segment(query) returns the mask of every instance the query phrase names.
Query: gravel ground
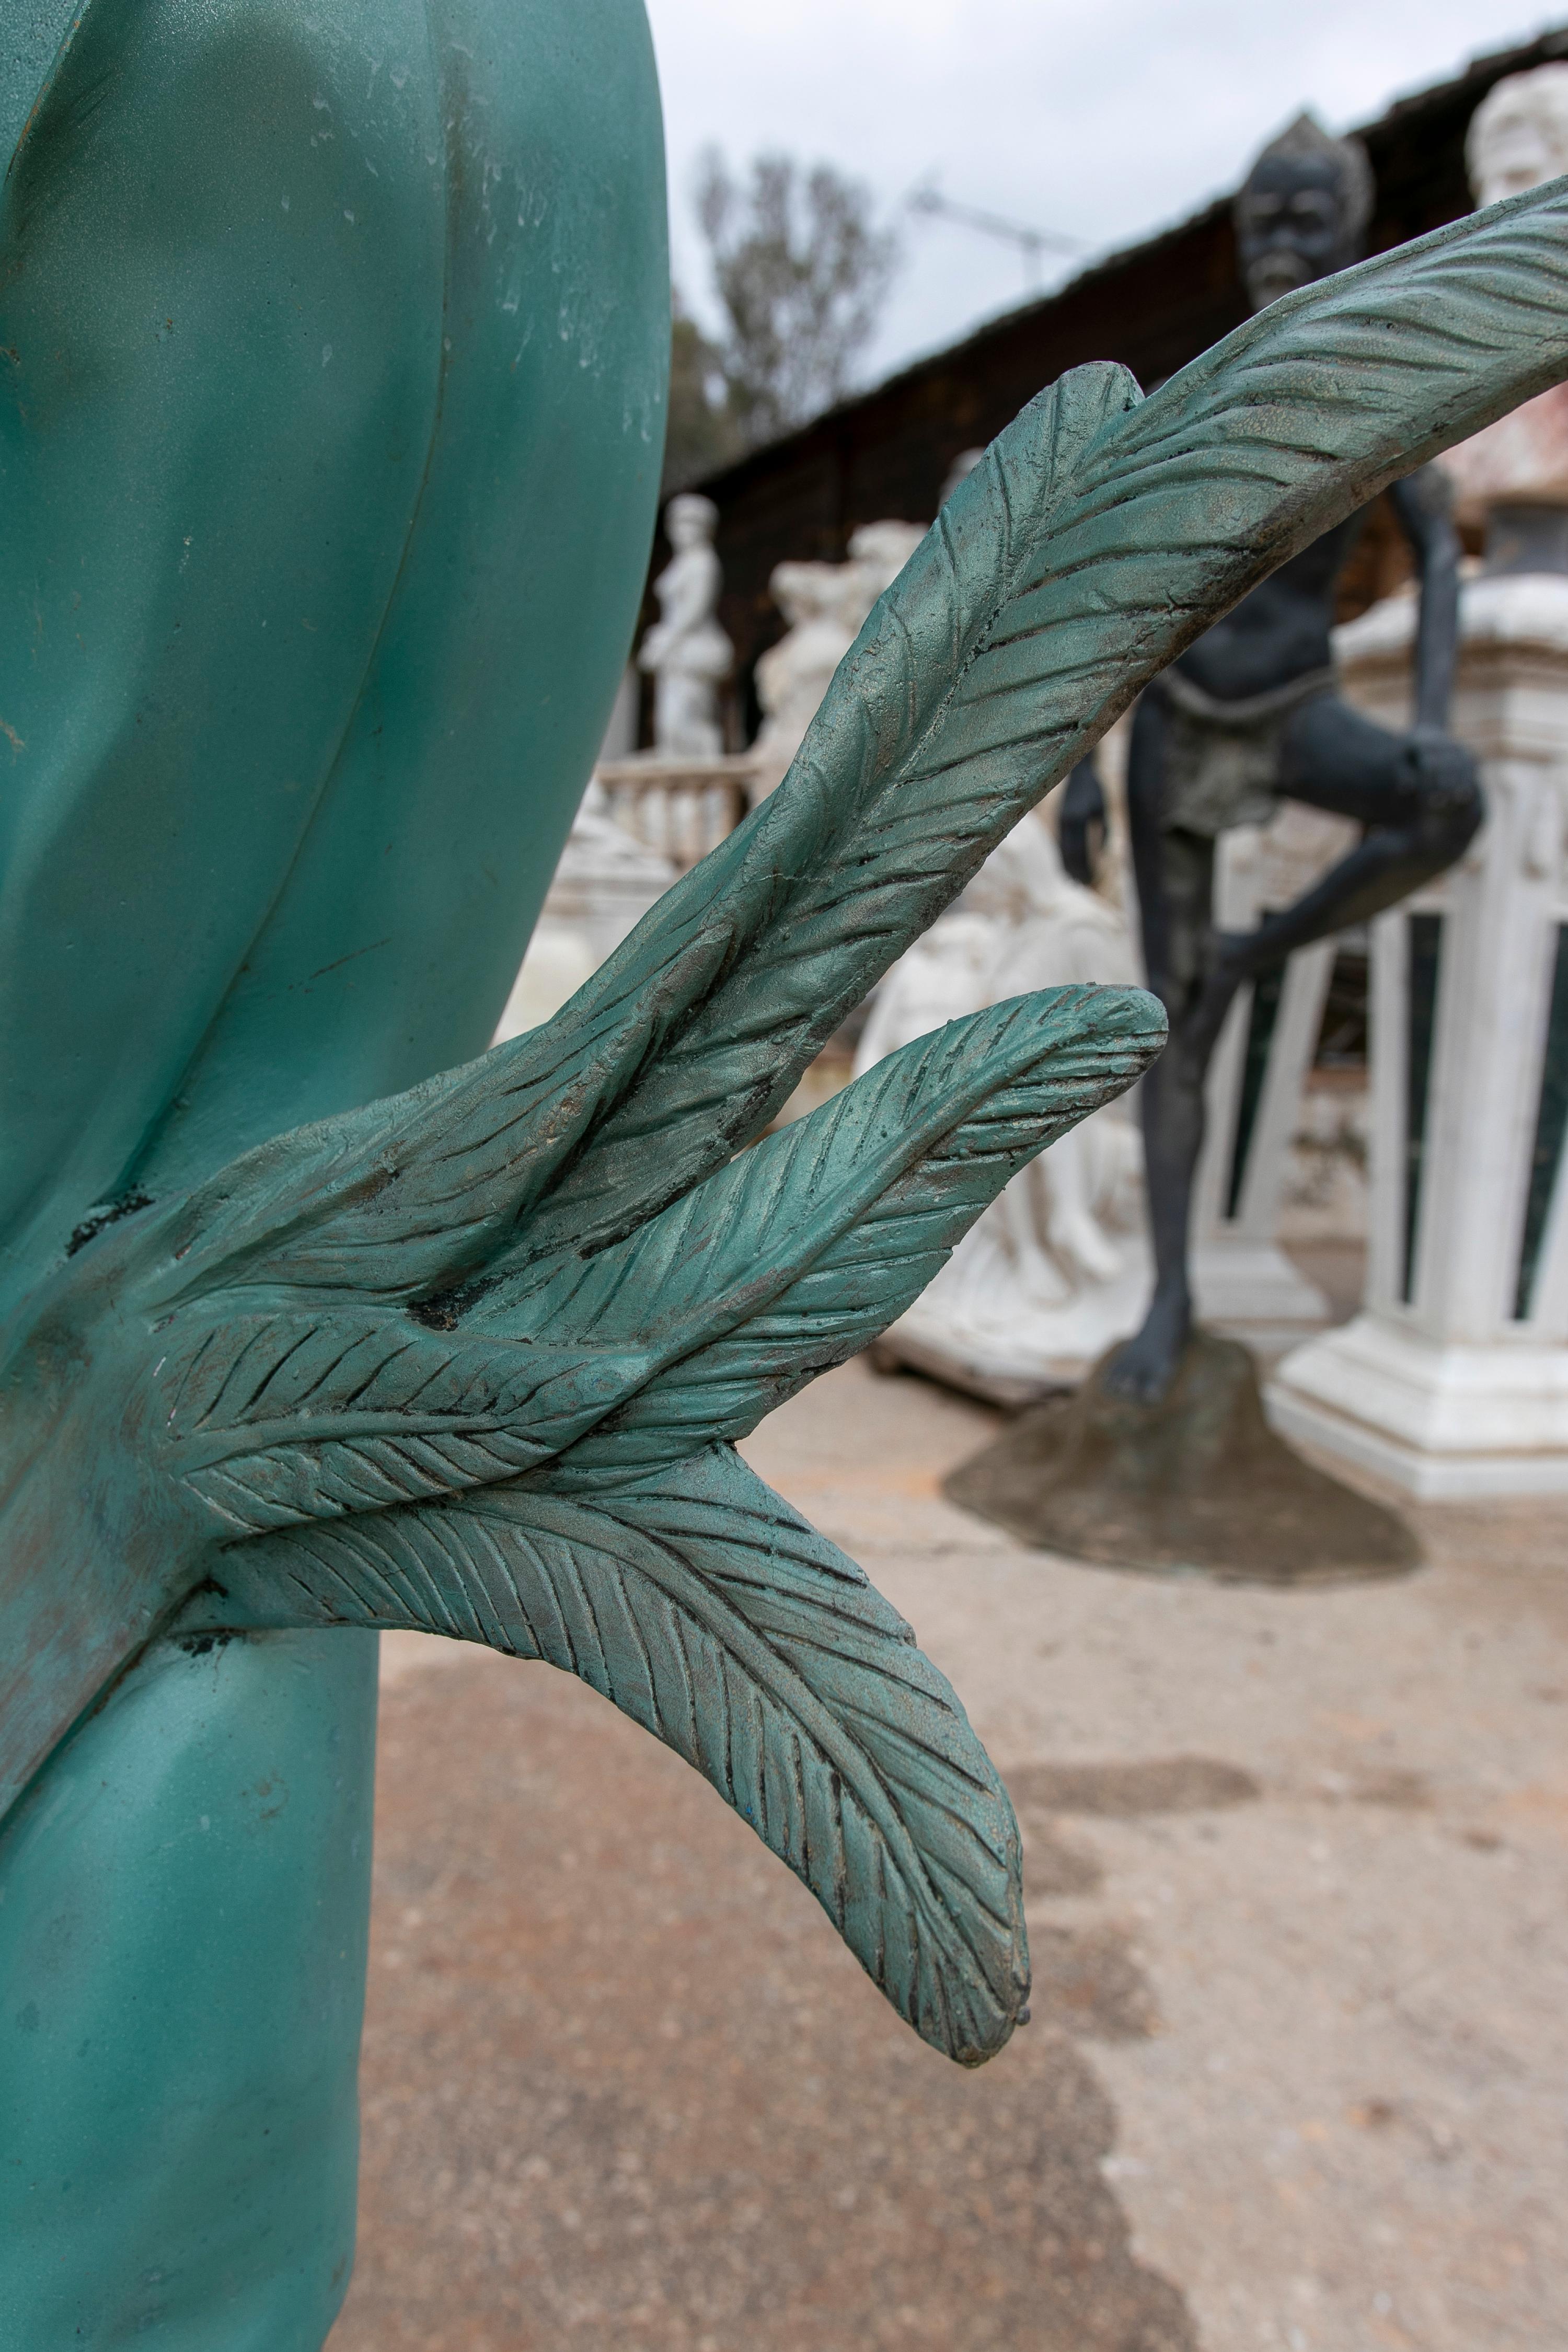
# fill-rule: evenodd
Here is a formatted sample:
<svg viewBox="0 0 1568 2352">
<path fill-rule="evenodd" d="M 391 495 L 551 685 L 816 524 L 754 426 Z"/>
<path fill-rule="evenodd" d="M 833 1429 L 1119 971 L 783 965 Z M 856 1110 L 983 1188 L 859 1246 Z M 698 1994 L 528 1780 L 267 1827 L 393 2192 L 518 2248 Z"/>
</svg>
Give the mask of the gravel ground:
<svg viewBox="0 0 1568 2352">
<path fill-rule="evenodd" d="M 937 1481 L 994 1431 L 995 1416 L 911 1379 L 883 1381 L 853 1363 L 776 1413 L 745 1449 L 759 1469 L 864 1563 L 955 1683 L 1015 1795 L 1026 1834 L 1035 2021 L 990 2067 L 970 2075 L 926 2051 L 886 2009 L 805 1893 L 688 1768 L 567 1677 L 407 1635 L 385 1643 L 376 1904 L 364 2063 L 364 2172 L 359 2271 L 330 2352 L 1545 2352 L 1568 2341 L 1568 1506 L 1450 1507 L 1415 1513 L 1433 1564 L 1400 1581 L 1297 1594 L 1119 1575 L 1028 1551 L 942 1501 Z"/>
</svg>

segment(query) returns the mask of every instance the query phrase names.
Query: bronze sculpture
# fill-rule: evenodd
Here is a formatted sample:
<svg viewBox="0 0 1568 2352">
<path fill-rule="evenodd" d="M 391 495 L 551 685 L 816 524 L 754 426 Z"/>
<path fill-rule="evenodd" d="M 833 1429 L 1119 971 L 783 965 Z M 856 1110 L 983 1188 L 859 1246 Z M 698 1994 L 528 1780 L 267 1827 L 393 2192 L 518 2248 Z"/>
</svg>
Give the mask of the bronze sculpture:
<svg viewBox="0 0 1568 2352">
<path fill-rule="evenodd" d="M 1478 829 L 1484 813 L 1474 757 L 1445 731 L 1457 651 L 1458 541 L 1441 474 L 1426 466 L 1389 485 L 1386 493 L 1417 563 L 1421 599 L 1414 728 L 1397 736 L 1353 710 L 1336 695 L 1330 649 L 1336 584 L 1366 519 L 1353 514 L 1294 557 L 1187 648 L 1142 697 L 1134 718 L 1128 773 L 1129 822 L 1148 981 L 1171 1016 L 1171 1044 L 1142 1090 L 1142 1112 L 1157 1286 L 1142 1328 L 1115 1351 L 1100 1377 L 1108 1393 L 1152 1402 L 1166 1392 L 1193 1326 L 1188 1254 L 1192 1191 L 1205 1129 L 1204 1078 L 1223 1023 L 1238 990 L 1306 944 L 1369 919 L 1455 862 Z M 1355 261 L 1371 205 L 1370 166 L 1357 143 L 1331 138 L 1304 115 L 1260 154 L 1236 202 L 1237 253 L 1254 311 Z M 1220 933 L 1212 917 L 1216 840 L 1230 825 L 1265 821 L 1283 796 L 1359 821 L 1364 837 L 1291 907 L 1268 912 L 1251 933 Z"/>
</svg>

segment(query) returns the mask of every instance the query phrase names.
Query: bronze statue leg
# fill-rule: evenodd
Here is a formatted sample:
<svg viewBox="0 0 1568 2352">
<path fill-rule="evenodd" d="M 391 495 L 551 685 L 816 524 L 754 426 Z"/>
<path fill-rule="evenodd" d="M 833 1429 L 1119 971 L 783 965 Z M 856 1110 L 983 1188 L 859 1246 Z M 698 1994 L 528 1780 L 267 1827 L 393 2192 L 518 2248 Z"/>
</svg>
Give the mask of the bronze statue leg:
<svg viewBox="0 0 1568 2352">
<path fill-rule="evenodd" d="M 1250 933 L 1224 935 L 1215 962 L 1215 979 L 1228 974 L 1231 989 L 1282 961 L 1296 949 L 1375 917 L 1458 862 L 1482 822 L 1486 811 L 1474 758 L 1466 745 L 1429 729 L 1399 734 L 1383 728 L 1331 695 L 1304 705 L 1289 723 L 1283 747 L 1280 783 L 1282 795 L 1353 819 L 1367 827 L 1363 839 L 1289 908 L 1268 916 Z"/>
<path fill-rule="evenodd" d="M 1192 1190 L 1205 1129 L 1204 1079 L 1209 1050 L 1199 1050 L 1205 991 L 1217 943 L 1212 919 L 1215 842 L 1210 838 L 1163 827 L 1166 712 L 1159 694 L 1147 694 L 1134 714 L 1128 777 L 1129 820 L 1147 982 L 1165 1007 L 1171 1028 L 1166 1050 L 1141 1081 L 1140 1104 L 1148 1179 L 1149 1213 L 1156 1276 L 1153 1297 L 1141 1330 L 1117 1350 L 1104 1376 L 1112 1392 L 1146 1400 L 1163 1393 L 1190 1332 L 1192 1318 L 1187 1248 Z"/>
<path fill-rule="evenodd" d="M 1204 1085 L 1214 1045 L 1237 988 L 1301 947 L 1376 916 L 1456 862 L 1479 826 L 1485 809 L 1473 757 L 1464 746 L 1431 730 L 1394 733 L 1327 695 L 1304 706 L 1290 721 L 1282 749 L 1280 788 L 1285 795 L 1363 823 L 1363 839 L 1294 903 L 1246 933 L 1217 933 L 1212 923 L 1213 844 L 1162 826 L 1164 715 L 1158 696 L 1146 696 L 1135 719 L 1129 774 L 1129 805 L 1149 984 L 1165 1004 L 1172 1028 L 1167 1052 L 1142 1082 L 1142 1103 L 1156 1284 L 1145 1324 L 1115 1353 L 1104 1377 L 1111 1392 L 1152 1402 L 1169 1385 L 1192 1325 L 1188 1257 L 1192 1191 L 1205 1132 Z"/>
</svg>

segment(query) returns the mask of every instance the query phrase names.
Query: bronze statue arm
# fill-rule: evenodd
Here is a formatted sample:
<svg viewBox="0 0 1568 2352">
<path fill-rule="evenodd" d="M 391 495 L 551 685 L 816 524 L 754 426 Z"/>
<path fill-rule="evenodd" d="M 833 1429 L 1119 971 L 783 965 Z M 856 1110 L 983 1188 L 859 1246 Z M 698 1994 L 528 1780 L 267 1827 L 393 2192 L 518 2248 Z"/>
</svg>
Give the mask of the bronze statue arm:
<svg viewBox="0 0 1568 2352">
<path fill-rule="evenodd" d="M 1388 496 L 1416 562 L 1420 583 L 1420 605 L 1416 641 L 1415 724 L 1417 730 L 1447 731 L 1458 648 L 1459 538 L 1452 518 L 1452 499 L 1446 478 L 1436 466 L 1429 464 L 1389 486 Z"/>
<path fill-rule="evenodd" d="M 1093 887 L 1095 854 L 1090 835 L 1098 827 L 1102 843 L 1109 821 L 1107 804 L 1094 751 L 1088 752 L 1070 771 L 1057 813 L 1058 846 L 1063 866 L 1070 878 L 1086 887 Z"/>
</svg>

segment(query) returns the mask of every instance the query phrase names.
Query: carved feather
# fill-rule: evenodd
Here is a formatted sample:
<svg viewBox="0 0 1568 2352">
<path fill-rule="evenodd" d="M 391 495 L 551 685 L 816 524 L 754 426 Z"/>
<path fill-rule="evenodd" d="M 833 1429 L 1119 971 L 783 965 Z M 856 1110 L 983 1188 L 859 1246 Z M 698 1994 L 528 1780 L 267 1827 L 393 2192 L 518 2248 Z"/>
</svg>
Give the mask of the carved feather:
<svg viewBox="0 0 1568 2352">
<path fill-rule="evenodd" d="M 1134 1080 L 1163 1040 L 1163 1012 L 1144 992 L 1078 987 L 1016 1000 L 952 1024 L 891 1056 L 814 1115 L 762 1143 L 612 1250 L 566 1261 L 542 1291 L 501 1281 L 458 1332 L 435 1332 L 411 1316 L 363 1309 L 264 1312 L 256 1285 L 211 1295 L 172 1322 L 158 1366 L 155 1424 L 184 1482 L 232 1528 L 246 1532 L 453 1492 L 535 1471 L 562 1455 L 575 1485 L 598 1486 L 747 1432 L 781 1399 L 860 1348 L 914 1299 L 984 1205 L 1054 1137 Z"/>
<path fill-rule="evenodd" d="M 247 1533 L 424 1499 L 510 1478 L 549 1461 L 646 1381 L 656 1361 L 645 1347 L 522 1347 L 430 1332 L 409 1318 L 383 1313 L 251 1313 L 199 1322 L 159 1360 L 157 1428 L 183 1481 L 230 1532 Z"/>
<path fill-rule="evenodd" d="M 689 1758 L 813 1888 L 874 1979 L 924 2036 L 964 2063 L 979 2063 L 1008 2036 L 1027 1988 L 1015 1826 L 1001 1787 L 947 1685 L 858 1570 L 713 1441 L 749 1430 L 780 1398 L 863 1344 L 917 1295 L 967 1226 L 1027 1158 L 1139 1075 L 1163 1038 L 1162 1009 L 1142 992 L 1068 988 L 996 1006 L 902 1049 L 814 1115 L 748 1151 L 616 1248 L 571 1259 L 543 1288 L 505 1281 L 450 1335 L 397 1311 L 264 1312 L 257 1285 L 213 1294 L 166 1318 L 156 1421 L 185 1486 L 213 1515 L 226 1542 L 188 1625 L 377 1623 L 470 1638 L 574 1670 Z"/>
<path fill-rule="evenodd" d="M 728 1447 L 712 1447 L 674 1470 L 588 1501 L 516 1488 L 262 1538 L 229 1554 L 219 1574 L 227 1590 L 206 1612 L 225 1622 L 413 1626 L 551 1663 L 578 1675 L 687 1759 L 807 1885 L 879 1988 L 922 2036 L 966 2064 L 979 2063 L 1008 2038 L 1028 1988 L 1016 1824 L 1006 1795 L 947 1682 L 913 1645 L 910 1629 L 850 1561 L 759 1481 Z"/>
</svg>

